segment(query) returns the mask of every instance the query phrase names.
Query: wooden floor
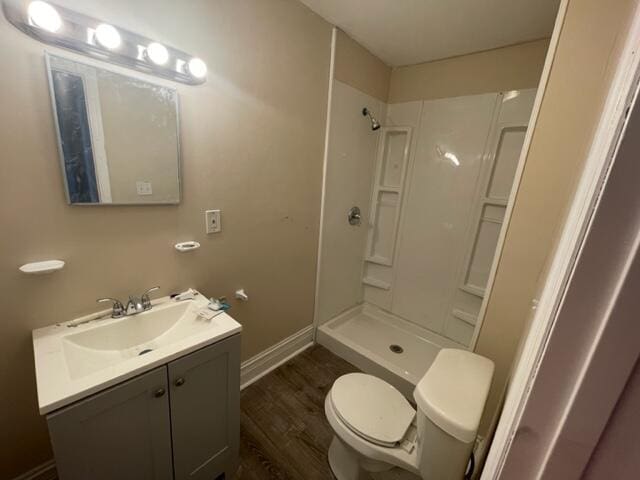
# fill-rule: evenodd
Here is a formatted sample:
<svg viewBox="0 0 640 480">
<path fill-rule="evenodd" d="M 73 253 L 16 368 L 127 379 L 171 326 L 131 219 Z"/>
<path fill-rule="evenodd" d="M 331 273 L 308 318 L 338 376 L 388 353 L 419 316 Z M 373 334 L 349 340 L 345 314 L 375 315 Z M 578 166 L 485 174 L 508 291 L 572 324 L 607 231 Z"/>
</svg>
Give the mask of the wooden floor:
<svg viewBox="0 0 640 480">
<path fill-rule="evenodd" d="M 234 479 L 240 480 L 292 479 L 309 480 L 327 480 L 332 478 L 327 461 L 327 451 L 334 434 L 324 415 L 324 400 L 335 379 L 346 373 L 357 371 L 355 367 L 320 346 L 315 345 L 242 391 L 241 398 L 241 444 L 240 449 L 241 465 Z"/>
</svg>

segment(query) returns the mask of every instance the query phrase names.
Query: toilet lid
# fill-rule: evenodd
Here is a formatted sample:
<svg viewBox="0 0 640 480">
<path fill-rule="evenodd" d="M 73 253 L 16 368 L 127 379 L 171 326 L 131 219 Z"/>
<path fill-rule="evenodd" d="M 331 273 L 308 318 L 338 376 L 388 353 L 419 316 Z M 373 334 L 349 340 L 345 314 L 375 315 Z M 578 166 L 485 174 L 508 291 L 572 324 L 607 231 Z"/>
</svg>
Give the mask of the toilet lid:
<svg viewBox="0 0 640 480">
<path fill-rule="evenodd" d="M 403 438 L 414 418 L 416 412 L 402 394 L 391 385 L 376 377 L 360 373 L 353 373 L 342 376 L 335 381 L 330 393 L 330 397 L 335 410 L 340 419 L 355 433 L 375 444 L 390 447 L 397 445 Z"/>
</svg>

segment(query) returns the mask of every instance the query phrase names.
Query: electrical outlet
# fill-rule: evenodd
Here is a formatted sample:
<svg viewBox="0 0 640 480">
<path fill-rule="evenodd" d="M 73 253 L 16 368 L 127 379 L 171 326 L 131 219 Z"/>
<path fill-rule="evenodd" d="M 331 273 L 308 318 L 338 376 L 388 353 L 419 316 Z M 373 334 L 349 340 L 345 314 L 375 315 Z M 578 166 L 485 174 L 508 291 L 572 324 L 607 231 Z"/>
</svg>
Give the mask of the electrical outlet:
<svg viewBox="0 0 640 480">
<path fill-rule="evenodd" d="M 221 230 L 221 214 L 220 210 L 205 210 L 206 232 L 208 234 L 215 233 L 219 233 Z"/>
<path fill-rule="evenodd" d="M 137 194 L 141 196 L 147 195 L 151 195 L 153 194 L 152 187 L 152 183 L 147 181 L 138 181 L 137 180 L 136 185 Z"/>
</svg>

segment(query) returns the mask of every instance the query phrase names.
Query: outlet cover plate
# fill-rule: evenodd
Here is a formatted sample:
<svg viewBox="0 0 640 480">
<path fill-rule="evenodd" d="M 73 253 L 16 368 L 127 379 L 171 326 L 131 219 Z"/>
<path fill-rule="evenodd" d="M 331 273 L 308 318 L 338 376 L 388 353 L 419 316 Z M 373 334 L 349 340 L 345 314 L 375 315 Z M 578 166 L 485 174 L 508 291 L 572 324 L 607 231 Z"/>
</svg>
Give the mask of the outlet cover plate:
<svg viewBox="0 0 640 480">
<path fill-rule="evenodd" d="M 205 210 L 206 234 L 219 233 L 221 230 L 221 210 Z"/>
<path fill-rule="evenodd" d="M 152 187 L 152 183 L 147 181 L 136 181 L 136 188 L 138 196 L 152 195 L 153 193 Z"/>
</svg>

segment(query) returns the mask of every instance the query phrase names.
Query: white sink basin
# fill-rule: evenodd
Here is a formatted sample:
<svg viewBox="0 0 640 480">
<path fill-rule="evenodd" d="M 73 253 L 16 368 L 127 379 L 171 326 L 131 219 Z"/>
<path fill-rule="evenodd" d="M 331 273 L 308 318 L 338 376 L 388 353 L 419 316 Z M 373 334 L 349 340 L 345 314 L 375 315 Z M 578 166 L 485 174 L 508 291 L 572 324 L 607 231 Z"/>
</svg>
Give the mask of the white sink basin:
<svg viewBox="0 0 640 480">
<path fill-rule="evenodd" d="M 41 414 L 47 413 L 138 374 L 239 332 L 242 326 L 224 312 L 209 320 L 199 314 L 209 301 L 199 293 L 195 299 L 178 302 L 167 297 L 155 302 L 151 310 L 132 316 L 116 319 L 109 318 L 110 311 L 105 311 L 60 324 L 35 330 L 33 335 L 39 405 Z"/>
<path fill-rule="evenodd" d="M 65 342 L 85 348 L 99 351 L 112 350 L 124 351 L 149 342 L 159 337 L 175 326 L 187 311 L 190 304 L 186 302 L 166 306 L 165 308 L 155 309 L 122 319 L 127 321 L 121 321 L 101 326 L 85 331 L 69 335 L 64 338 Z"/>
</svg>

